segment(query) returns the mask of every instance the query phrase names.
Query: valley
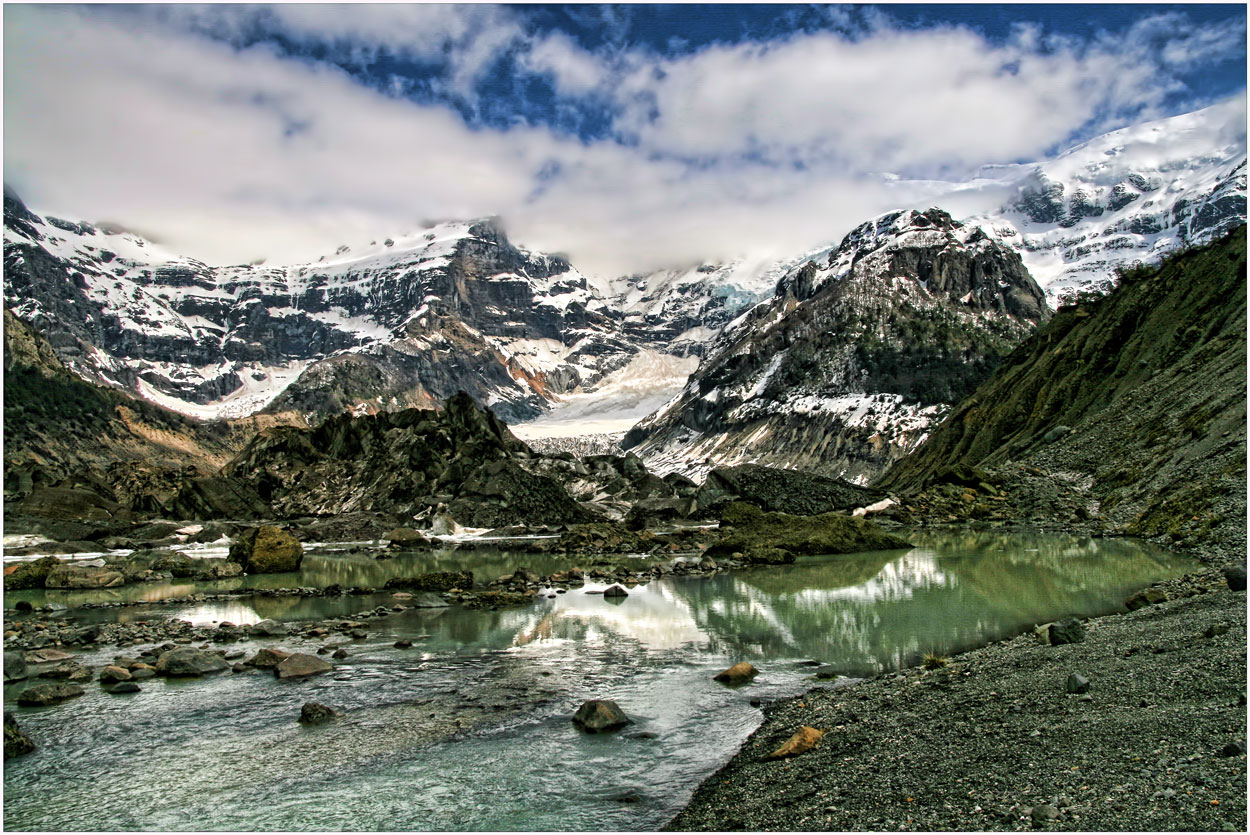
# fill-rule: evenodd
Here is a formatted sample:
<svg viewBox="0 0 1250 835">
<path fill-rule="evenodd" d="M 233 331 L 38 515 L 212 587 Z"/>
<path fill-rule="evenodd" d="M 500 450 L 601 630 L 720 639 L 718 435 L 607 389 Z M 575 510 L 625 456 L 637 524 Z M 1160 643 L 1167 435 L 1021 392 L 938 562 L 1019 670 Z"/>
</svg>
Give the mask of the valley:
<svg viewBox="0 0 1250 835">
<path fill-rule="evenodd" d="M 514 245 L 499 219 L 443 222 L 295 266 L 209 266 L 112 227 L 35 214 L 14 192 L 5 192 L 4 438 L 5 828 L 16 830 L 472 830 L 1245 828 L 1246 256 L 1244 145 L 1204 136 L 1205 111 L 1107 134 L 1042 164 L 1005 167 L 966 187 L 994 202 L 958 216 L 940 207 L 894 209 L 792 258 L 703 263 L 608 279 L 583 274 L 567 258 Z M 570 721 L 581 706 L 607 699 L 630 720 L 600 730 Z M 812 751 L 765 757 L 802 728 L 817 730 Z"/>
</svg>

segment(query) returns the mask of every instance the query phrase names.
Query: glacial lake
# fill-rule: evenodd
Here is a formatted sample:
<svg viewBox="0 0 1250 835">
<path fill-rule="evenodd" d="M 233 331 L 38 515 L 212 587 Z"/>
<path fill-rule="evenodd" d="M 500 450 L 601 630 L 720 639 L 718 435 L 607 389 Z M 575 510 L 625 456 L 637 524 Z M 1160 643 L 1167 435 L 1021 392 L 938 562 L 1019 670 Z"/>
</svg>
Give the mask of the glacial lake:
<svg viewBox="0 0 1250 835">
<path fill-rule="evenodd" d="M 663 579 L 635 588 L 619 603 L 588 592 L 605 587 L 592 584 L 514 610 L 416 609 L 369 622 L 367 639 L 345 644 L 350 654 L 332 673 L 301 681 L 280 681 L 261 671 L 194 680 L 146 680 L 138 694 L 111 695 L 91 681 L 85 696 L 47 709 L 16 706 L 22 682 L 5 688 L 5 705 L 40 748 L 4 764 L 4 827 L 9 830 L 636 830 L 660 828 L 688 799 L 697 785 L 729 759 L 762 718 L 750 701 L 794 695 L 814 686 L 812 659 L 855 678 L 914 664 L 928 651 L 948 655 L 1066 616 L 1088 616 L 1120 610 L 1131 591 L 1190 569 L 1192 561 L 1132 540 L 984 533 L 911 535 L 913 550 L 799 559 L 795 565 Z M 79 619 L 181 617 L 200 623 L 339 617 L 394 600 L 379 596 L 293 599 L 247 596 L 227 601 L 71 611 Z M 245 579 L 269 588 L 330 582 L 374 586 L 438 557 L 415 555 L 380 561 L 364 554 L 306 559 L 302 574 Z M 613 698 L 635 722 L 616 734 L 584 735 L 569 720 L 580 703 L 589 698 Z M 519 566 L 546 573 L 533 556 L 477 552 L 426 570 L 468 567 L 487 579 Z M 732 689 L 712 681 L 712 674 L 743 659 L 762 670 L 753 684 Z M 347 715 L 329 726 L 304 727 L 295 722 L 306 700 L 332 705 Z M 217 646 L 312 651 L 327 641 L 280 638 Z M 98 592 L 62 593 L 69 606 L 99 595 L 159 595 L 159 583 Z M 79 656 L 97 669 L 123 650 L 111 647 Z M 176 583 L 176 595 L 227 587 L 211 584 Z M 40 603 L 41 591 L 5 596 Z M 411 650 L 391 646 L 400 637 L 415 641 Z"/>
</svg>

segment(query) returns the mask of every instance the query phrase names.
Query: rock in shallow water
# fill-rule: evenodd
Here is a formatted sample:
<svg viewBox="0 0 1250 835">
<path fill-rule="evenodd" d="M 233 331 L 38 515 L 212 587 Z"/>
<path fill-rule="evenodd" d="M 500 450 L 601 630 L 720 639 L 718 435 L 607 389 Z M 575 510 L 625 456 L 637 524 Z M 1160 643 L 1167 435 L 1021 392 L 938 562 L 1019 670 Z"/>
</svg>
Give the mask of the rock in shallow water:
<svg viewBox="0 0 1250 835">
<path fill-rule="evenodd" d="M 21 651 L 6 651 L 4 654 L 4 681 L 7 682 L 23 680 L 27 678 L 29 674 L 25 656 Z"/>
<path fill-rule="evenodd" d="M 31 752 L 36 748 L 34 743 L 19 727 L 12 713 L 4 713 L 4 739 L 3 744 L 5 760 Z"/>
<path fill-rule="evenodd" d="M 189 647 L 183 647 L 168 651 L 160 655 L 155 668 L 157 674 L 169 677 L 194 677 L 229 670 L 231 666 L 220 656 Z"/>
<path fill-rule="evenodd" d="M 333 665 L 313 655 L 296 653 L 284 659 L 274 668 L 276 677 L 283 679 L 305 677 L 331 671 L 334 669 Z"/>
<path fill-rule="evenodd" d="M 754 666 L 747 662 L 740 662 L 714 676 L 714 680 L 728 684 L 740 684 L 745 683 L 753 679 L 759 672 Z"/>
<path fill-rule="evenodd" d="M 84 691 L 81 687 L 75 684 L 57 682 L 38 684 L 28 687 L 18 695 L 18 704 L 22 706 L 42 706 L 54 704 L 83 695 Z"/>
<path fill-rule="evenodd" d="M 571 720 L 589 733 L 610 731 L 632 722 L 613 700 L 589 700 L 581 705 Z"/>
<path fill-rule="evenodd" d="M 240 564 L 249 574 L 292 572 L 298 570 L 303 558 L 302 544 L 290 533 L 274 526 L 261 526 L 244 532 L 230 548 L 229 559 Z"/>
</svg>

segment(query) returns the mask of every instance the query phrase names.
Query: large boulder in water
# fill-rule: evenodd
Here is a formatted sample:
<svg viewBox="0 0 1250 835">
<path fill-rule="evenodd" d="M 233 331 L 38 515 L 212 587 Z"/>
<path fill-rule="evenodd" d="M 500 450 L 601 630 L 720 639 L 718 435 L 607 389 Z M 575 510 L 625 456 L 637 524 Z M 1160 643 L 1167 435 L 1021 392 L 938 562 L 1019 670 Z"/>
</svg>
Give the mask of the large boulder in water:
<svg viewBox="0 0 1250 835">
<path fill-rule="evenodd" d="M 247 573 L 280 573 L 297 571 L 303 559 L 303 549 L 301 543 L 290 533 L 274 526 L 261 526 L 244 532 L 231 547 L 229 554 L 230 561 L 239 563 Z"/>
<path fill-rule="evenodd" d="M 331 671 L 335 668 L 331 664 L 315 656 L 301 653 L 296 653 L 281 661 L 274 669 L 277 677 L 283 679 L 304 677 Z"/>
<path fill-rule="evenodd" d="M 53 567 L 45 577 L 45 587 L 52 589 L 89 589 L 110 588 L 123 585 L 126 580 L 122 572 L 105 567 L 85 565 L 64 564 Z"/>
<path fill-rule="evenodd" d="M 724 683 L 733 685 L 742 684 L 748 682 L 758 675 L 758 670 L 754 666 L 747 662 L 740 662 L 721 672 L 714 676 L 714 680 Z"/>
<path fill-rule="evenodd" d="M 341 717 L 341 713 L 323 704 L 312 702 L 305 702 L 301 709 L 301 714 L 298 721 L 302 724 L 309 725 L 316 725 L 325 724 Z"/>
<path fill-rule="evenodd" d="M 6 591 L 36 588 L 44 588 L 45 580 L 52 569 L 62 564 L 61 560 L 51 556 L 46 556 L 39 559 L 6 567 L 4 577 L 4 587 Z"/>
<path fill-rule="evenodd" d="M 155 666 L 158 675 L 170 677 L 192 677 L 229 670 L 231 666 L 220 656 L 189 647 L 182 647 L 162 653 Z"/>
<path fill-rule="evenodd" d="M 613 700 L 589 700 L 581 705 L 572 718 L 573 722 L 589 733 L 595 733 L 613 730 L 632 722 Z"/>
<path fill-rule="evenodd" d="M 85 691 L 76 684 L 61 682 L 43 683 L 32 685 L 21 692 L 18 697 L 18 704 L 22 706 L 44 706 L 53 704 L 83 695 Z"/>
<path fill-rule="evenodd" d="M 22 680 L 26 679 L 29 675 L 26 659 L 24 653 L 20 651 L 4 651 L 4 679 L 5 683 Z"/>
<path fill-rule="evenodd" d="M 13 714 L 5 712 L 4 717 L 4 739 L 3 744 L 5 760 L 31 752 L 36 748 L 34 743 L 19 727 Z"/>
</svg>

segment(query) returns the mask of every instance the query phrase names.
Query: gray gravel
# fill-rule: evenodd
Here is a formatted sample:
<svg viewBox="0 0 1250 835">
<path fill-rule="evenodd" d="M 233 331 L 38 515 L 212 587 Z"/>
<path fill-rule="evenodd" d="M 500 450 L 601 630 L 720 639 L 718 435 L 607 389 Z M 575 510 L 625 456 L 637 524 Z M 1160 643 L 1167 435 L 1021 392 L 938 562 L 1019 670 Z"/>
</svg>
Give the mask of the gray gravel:
<svg viewBox="0 0 1250 835">
<path fill-rule="evenodd" d="M 765 707 L 765 721 L 724 768 L 704 782 L 667 829 L 744 830 L 1195 830 L 1247 830 L 1245 745 L 1246 723 L 1246 594 L 1229 591 L 1218 571 L 1209 568 L 1160 585 L 1175 599 L 1133 612 L 1086 620 L 1087 637 L 1081 644 L 1043 646 L 1032 633 L 953 657 L 944 668 L 885 674 L 843 691 L 818 690 Z M 814 751 L 787 761 L 760 762 L 804 724 L 827 732 Z M 1091 681 L 1087 694 L 1069 694 L 1065 684 L 1074 672 Z"/>
</svg>

